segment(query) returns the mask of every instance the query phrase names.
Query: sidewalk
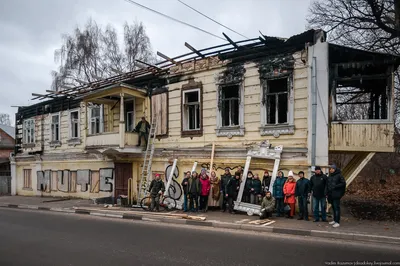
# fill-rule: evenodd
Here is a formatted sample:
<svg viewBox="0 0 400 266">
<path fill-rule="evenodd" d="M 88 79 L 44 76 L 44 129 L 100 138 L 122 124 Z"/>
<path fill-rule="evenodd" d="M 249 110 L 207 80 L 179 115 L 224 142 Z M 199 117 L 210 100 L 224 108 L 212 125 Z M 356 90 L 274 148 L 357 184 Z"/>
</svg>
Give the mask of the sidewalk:
<svg viewBox="0 0 400 266">
<path fill-rule="evenodd" d="M 68 200 L 55 198 L 37 197 L 9 196 L 2 196 L 0 199 L 0 207 L 7 207 L 54 211 L 93 215 L 117 218 L 144 220 L 158 222 L 204 226 L 210 226 L 214 227 L 268 232 L 341 239 L 365 241 L 376 241 L 390 243 L 400 243 L 400 224 L 392 222 L 365 221 L 359 221 L 345 213 L 342 217 L 341 227 L 337 228 L 333 228 L 327 223 L 320 222 L 315 224 L 310 216 L 310 221 L 299 221 L 295 219 L 280 218 L 274 217 L 271 220 L 275 222 L 268 225 L 258 225 L 250 224 L 250 221 L 259 220 L 258 216 L 249 216 L 245 214 L 235 214 L 223 213 L 219 211 L 210 211 L 206 213 L 201 213 L 189 214 L 190 216 L 205 217 L 205 222 L 188 219 L 187 214 L 180 211 L 175 211 L 171 213 L 153 213 L 145 212 L 141 209 L 137 209 L 117 207 L 111 207 L 105 208 L 104 205 L 97 205 L 91 200 L 72 199 Z"/>
</svg>

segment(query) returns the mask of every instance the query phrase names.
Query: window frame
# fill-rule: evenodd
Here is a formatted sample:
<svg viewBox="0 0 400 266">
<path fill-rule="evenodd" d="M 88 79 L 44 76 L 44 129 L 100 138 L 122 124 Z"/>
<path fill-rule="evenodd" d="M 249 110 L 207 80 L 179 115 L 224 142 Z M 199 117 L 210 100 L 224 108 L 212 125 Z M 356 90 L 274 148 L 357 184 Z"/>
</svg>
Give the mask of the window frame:
<svg viewBox="0 0 400 266">
<path fill-rule="evenodd" d="M 131 98 L 133 99 L 124 100 L 124 112 L 125 128 L 125 132 L 132 132 L 135 128 L 136 124 L 136 111 L 135 98 Z M 130 131 L 128 129 L 128 113 L 131 113 L 132 115 L 132 130 Z M 133 106 L 133 111 L 127 111 L 126 104 L 130 102 L 132 102 Z"/>
<path fill-rule="evenodd" d="M 187 132 L 198 131 L 201 129 L 202 120 L 201 115 L 201 107 L 202 109 L 201 102 L 201 90 L 198 88 L 194 89 L 189 89 L 182 91 L 182 115 L 183 113 L 182 120 L 183 118 L 182 123 L 183 126 L 182 131 L 184 132 L 189 131 Z M 199 121 L 199 127 L 194 129 L 189 129 L 189 110 L 188 105 L 198 106 L 199 110 L 199 117 L 197 118 Z M 193 92 L 197 92 L 198 98 L 198 102 L 189 104 L 186 101 L 186 94 L 193 93 Z"/>
<path fill-rule="evenodd" d="M 90 136 L 102 134 L 104 133 L 104 105 L 102 104 L 93 104 L 93 103 L 87 108 L 88 110 L 88 115 L 87 113 L 88 119 L 88 131 L 89 129 L 88 135 Z M 99 122 L 99 132 L 93 133 L 92 132 L 92 121 L 93 117 L 92 116 L 92 110 L 96 108 L 98 108 L 100 109 Z"/>
<path fill-rule="evenodd" d="M 217 91 L 217 122 L 216 135 L 219 137 L 226 137 L 230 138 L 234 136 L 244 136 L 245 132 L 244 121 L 244 84 L 242 80 L 239 82 L 235 82 L 218 84 Z M 222 94 L 222 89 L 226 87 L 230 87 L 233 86 L 237 86 L 239 94 L 239 102 L 238 106 L 239 108 L 238 119 L 239 125 L 231 126 L 223 126 L 222 109 L 222 104 L 221 100 Z"/>
<path fill-rule="evenodd" d="M 21 189 L 28 190 L 32 190 L 32 169 L 23 169 L 23 188 Z M 26 186 L 26 184 L 29 184 L 29 186 Z M 27 179 L 29 180 L 26 180 Z"/>
<path fill-rule="evenodd" d="M 50 114 L 50 143 L 60 143 L 61 139 L 61 114 L 60 112 L 58 113 L 54 113 Z M 54 139 L 53 129 L 53 125 L 56 125 L 54 124 L 53 123 L 53 117 L 54 117 L 57 116 L 58 118 L 58 130 L 57 139 Z"/>
<path fill-rule="evenodd" d="M 261 116 L 260 127 L 260 136 L 273 136 L 277 138 L 281 135 L 289 135 L 294 134 L 294 76 L 292 71 L 288 71 L 290 72 L 276 74 L 272 76 L 264 77 L 260 77 L 261 81 L 261 91 L 260 112 Z M 282 94 L 284 93 L 268 93 L 268 82 L 271 80 L 281 79 L 285 79 L 286 77 L 287 83 L 287 122 L 283 123 L 268 124 L 268 110 L 266 94 L 276 95 Z M 275 121 L 278 122 L 278 120 Z"/>
<path fill-rule="evenodd" d="M 76 108 L 76 109 L 69 110 L 68 121 L 68 126 L 69 130 L 68 137 L 68 141 L 67 141 L 69 145 L 76 145 L 81 143 L 81 113 L 80 108 Z M 78 114 L 78 119 L 77 117 L 78 123 L 78 130 L 77 132 L 78 136 L 76 137 L 72 136 L 73 130 L 72 117 L 72 113 L 74 113 L 77 112 Z"/>
<path fill-rule="evenodd" d="M 190 80 L 188 84 L 184 84 L 181 89 L 181 102 L 180 106 L 181 110 L 181 137 L 199 137 L 203 136 L 203 87 L 201 82 L 195 82 L 194 80 Z M 199 103 L 199 129 L 187 129 L 187 122 L 185 121 L 186 117 L 184 117 L 188 114 L 185 114 L 186 110 L 185 109 L 185 97 L 186 93 L 194 92 L 197 91 L 198 93 L 199 99 L 198 97 Z"/>
<path fill-rule="evenodd" d="M 35 143 L 36 136 L 35 135 L 35 119 L 31 118 L 23 121 L 23 136 L 22 140 L 24 145 L 34 145 Z M 27 130 L 28 130 L 26 125 L 29 121 L 31 123 L 30 125 L 32 128 L 30 132 L 29 130 L 29 134 L 27 134 Z M 30 142 L 29 142 L 26 140 L 30 137 L 31 138 Z"/>
</svg>

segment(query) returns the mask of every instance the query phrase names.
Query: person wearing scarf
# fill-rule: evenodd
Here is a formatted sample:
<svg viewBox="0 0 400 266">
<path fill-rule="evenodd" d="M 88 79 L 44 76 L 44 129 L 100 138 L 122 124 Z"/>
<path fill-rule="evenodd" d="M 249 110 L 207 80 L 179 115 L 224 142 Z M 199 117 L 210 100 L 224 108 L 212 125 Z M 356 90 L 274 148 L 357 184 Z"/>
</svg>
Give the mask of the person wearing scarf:
<svg viewBox="0 0 400 266">
<path fill-rule="evenodd" d="M 203 168 L 201 171 L 200 178 L 201 191 L 200 194 L 200 206 L 199 210 L 204 212 L 208 211 L 207 210 L 208 197 L 210 192 L 211 186 L 210 179 L 206 172 L 206 169 Z"/>
<path fill-rule="evenodd" d="M 218 177 L 216 175 L 215 171 L 213 171 L 212 170 L 210 179 L 211 187 L 210 192 L 208 200 L 208 207 L 217 207 L 219 206 L 220 192 L 220 181 Z"/>
</svg>

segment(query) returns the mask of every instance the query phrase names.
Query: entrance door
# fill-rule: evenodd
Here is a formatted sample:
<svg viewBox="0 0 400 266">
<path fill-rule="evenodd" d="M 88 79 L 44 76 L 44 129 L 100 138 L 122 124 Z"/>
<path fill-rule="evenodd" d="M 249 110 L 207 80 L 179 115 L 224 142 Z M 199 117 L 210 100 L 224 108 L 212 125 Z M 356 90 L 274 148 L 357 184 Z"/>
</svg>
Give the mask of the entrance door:
<svg viewBox="0 0 400 266">
<path fill-rule="evenodd" d="M 115 163 L 115 199 L 116 199 L 121 195 L 126 195 L 127 197 L 128 191 L 128 179 L 132 177 L 132 163 Z"/>
</svg>

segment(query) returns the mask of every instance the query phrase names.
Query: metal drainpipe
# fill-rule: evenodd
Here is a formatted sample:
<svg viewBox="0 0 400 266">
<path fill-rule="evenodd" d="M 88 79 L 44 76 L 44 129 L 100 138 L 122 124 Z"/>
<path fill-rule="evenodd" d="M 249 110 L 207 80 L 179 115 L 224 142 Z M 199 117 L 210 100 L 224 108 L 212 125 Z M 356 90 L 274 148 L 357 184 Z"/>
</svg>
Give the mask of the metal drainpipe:
<svg viewBox="0 0 400 266">
<path fill-rule="evenodd" d="M 312 76 L 311 88 L 312 112 L 312 128 L 311 159 L 311 163 L 312 167 L 315 167 L 316 159 L 316 135 L 317 115 L 317 101 L 316 80 L 317 76 L 316 67 L 316 59 L 315 55 L 312 59 L 312 64 L 311 68 Z"/>
</svg>

